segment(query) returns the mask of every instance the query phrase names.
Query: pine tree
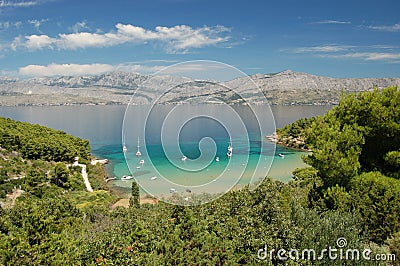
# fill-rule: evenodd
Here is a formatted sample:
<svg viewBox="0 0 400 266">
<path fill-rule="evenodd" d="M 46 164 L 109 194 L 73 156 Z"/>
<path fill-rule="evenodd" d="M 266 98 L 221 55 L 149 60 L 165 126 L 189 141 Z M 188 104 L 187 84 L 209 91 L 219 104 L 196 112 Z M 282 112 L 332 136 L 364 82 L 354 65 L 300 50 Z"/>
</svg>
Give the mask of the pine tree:
<svg viewBox="0 0 400 266">
<path fill-rule="evenodd" d="M 139 188 L 138 184 L 134 181 L 132 183 L 132 195 L 130 199 L 130 204 L 129 204 L 131 208 L 138 208 L 140 204 L 139 193 Z"/>
</svg>

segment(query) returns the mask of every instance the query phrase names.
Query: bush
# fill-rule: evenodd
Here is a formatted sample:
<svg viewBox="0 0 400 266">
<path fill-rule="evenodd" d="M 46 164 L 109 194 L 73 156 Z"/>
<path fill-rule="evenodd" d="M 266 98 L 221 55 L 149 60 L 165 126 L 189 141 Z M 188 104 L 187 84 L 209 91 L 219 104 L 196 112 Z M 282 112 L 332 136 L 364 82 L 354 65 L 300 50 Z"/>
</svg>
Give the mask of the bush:
<svg viewBox="0 0 400 266">
<path fill-rule="evenodd" d="M 327 208 L 330 209 L 338 210 L 342 212 L 348 211 L 349 210 L 350 200 L 351 202 L 350 196 L 343 187 L 339 187 L 337 184 L 336 186 L 328 188 L 324 193 L 324 201 L 325 203 Z"/>
<path fill-rule="evenodd" d="M 375 242 L 381 244 L 395 232 L 400 231 L 400 182 L 396 179 L 385 176 L 378 172 L 368 172 L 370 173 L 365 173 L 355 178 L 351 181 L 351 189 L 350 193 L 352 201 L 353 208 L 359 210 L 359 211 L 363 218 L 363 222 L 362 226 L 368 231 L 370 239 Z"/>
<path fill-rule="evenodd" d="M 391 253 L 394 254 L 395 254 L 396 258 L 400 258 L 400 231 L 396 233 L 390 238 L 386 242 L 388 245 Z"/>
</svg>

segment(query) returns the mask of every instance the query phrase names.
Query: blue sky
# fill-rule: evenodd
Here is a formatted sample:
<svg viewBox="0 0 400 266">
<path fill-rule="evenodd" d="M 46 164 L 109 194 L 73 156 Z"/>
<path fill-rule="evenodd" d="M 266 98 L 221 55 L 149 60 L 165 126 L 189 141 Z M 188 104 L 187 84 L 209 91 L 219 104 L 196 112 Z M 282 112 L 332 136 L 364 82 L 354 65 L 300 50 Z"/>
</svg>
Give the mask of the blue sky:
<svg viewBox="0 0 400 266">
<path fill-rule="evenodd" d="M 400 77 L 400 1 L 350 1 L 289 1 L 285 0 L 277 1 L 159 0 L 108 1 L 44 0 L 0 0 L 0 75 L 25 77 L 36 76 L 94 74 L 117 70 L 151 73 L 173 63 L 201 59 L 220 61 L 234 66 L 248 74 L 278 72 L 286 69 L 331 77 Z"/>
</svg>

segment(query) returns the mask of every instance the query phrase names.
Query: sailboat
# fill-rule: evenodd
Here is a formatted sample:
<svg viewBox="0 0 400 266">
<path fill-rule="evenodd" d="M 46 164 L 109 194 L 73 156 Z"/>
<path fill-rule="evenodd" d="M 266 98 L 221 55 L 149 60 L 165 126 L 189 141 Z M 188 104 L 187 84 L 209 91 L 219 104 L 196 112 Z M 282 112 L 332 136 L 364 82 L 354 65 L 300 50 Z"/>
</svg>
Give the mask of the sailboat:
<svg viewBox="0 0 400 266">
<path fill-rule="evenodd" d="M 232 148 L 231 144 L 229 144 L 228 149 L 227 156 L 230 158 L 232 155 L 233 148 Z"/>
<path fill-rule="evenodd" d="M 138 142 L 136 156 L 139 157 L 142 155 L 140 151 L 139 138 L 138 136 Z"/>
</svg>

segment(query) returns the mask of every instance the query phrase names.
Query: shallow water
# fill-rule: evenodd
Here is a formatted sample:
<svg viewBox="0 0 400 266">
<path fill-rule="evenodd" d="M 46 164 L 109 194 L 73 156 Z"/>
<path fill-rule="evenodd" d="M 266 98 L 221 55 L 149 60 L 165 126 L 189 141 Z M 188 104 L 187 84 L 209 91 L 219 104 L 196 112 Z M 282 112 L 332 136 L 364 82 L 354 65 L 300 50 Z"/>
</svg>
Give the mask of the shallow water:
<svg viewBox="0 0 400 266">
<path fill-rule="evenodd" d="M 179 136 L 179 153 L 173 148 L 165 147 L 166 143 L 161 144 L 159 128 L 159 122 L 164 120 L 162 114 L 170 110 L 172 106 L 164 106 L 153 115 L 153 121 L 157 120 L 143 135 L 141 131 L 131 130 L 124 136 L 130 139 L 125 141 L 130 151 L 126 153 L 132 174 L 129 170 L 122 149 L 122 123 L 126 106 L 60 106 L 58 107 L 0 107 L 0 115 L 22 121 L 36 123 L 63 130 L 71 134 L 90 140 L 92 147 L 92 153 L 99 158 L 106 158 L 110 160 L 107 170 L 110 176 L 120 178 L 124 175 L 134 175 L 144 188 L 151 189 L 152 193 L 163 194 L 169 194 L 169 189 L 173 187 L 190 187 L 193 191 L 205 184 L 213 184 L 206 187 L 208 192 L 217 192 L 232 185 L 243 185 L 261 178 L 267 173 L 272 178 L 286 182 L 291 179 L 291 172 L 296 168 L 305 166 L 301 159 L 303 153 L 278 146 L 274 152 L 275 146 L 265 141 L 263 137 L 266 131 L 269 135 L 274 129 L 272 121 L 263 122 L 262 130 L 257 129 L 249 110 L 243 107 L 236 107 L 235 112 L 239 113 L 242 120 L 247 121 L 246 128 L 249 136 L 243 136 L 236 134 L 240 130 L 234 127 L 229 133 L 212 119 L 204 119 L 185 124 Z M 281 127 L 298 119 L 318 115 L 323 115 L 332 106 L 271 106 L 277 127 Z M 224 113 L 222 106 L 196 106 L 195 114 L 202 113 L 206 108 L 208 113 L 221 115 L 219 119 L 225 119 L 226 124 L 232 123 L 233 127 L 237 124 L 236 120 L 229 121 L 230 113 Z M 124 194 L 129 195 L 131 191 L 131 181 L 114 180 L 108 184 Z M 140 124 L 146 112 L 144 107 L 137 106 L 132 109 L 131 120 Z M 144 165 L 137 164 L 138 159 L 129 152 L 136 152 L 137 136 L 140 136 L 142 157 L 145 161 Z M 226 155 L 228 143 L 232 143 L 234 149 L 232 158 L 228 159 Z M 169 154 L 172 163 L 167 160 L 162 148 L 174 151 Z M 189 158 L 186 162 L 181 161 L 181 151 Z M 208 158 L 200 157 L 201 153 L 215 155 Z M 204 138 L 208 139 L 199 148 L 199 141 Z M 202 171 L 186 171 L 194 167 Z M 162 176 L 168 177 L 168 182 L 164 183 Z M 135 124 L 135 128 L 140 129 L 144 126 Z M 220 162 L 215 162 L 215 156 L 220 157 Z M 218 176 L 227 177 L 213 181 Z M 285 154 L 284 158 L 276 155 L 280 153 Z M 151 180 L 152 176 L 157 176 L 157 180 Z M 187 107 L 186 113 L 190 112 L 191 108 Z M 172 120 L 178 120 L 178 115 Z M 272 163 L 271 170 L 267 171 Z M 267 115 L 267 120 L 272 118 Z"/>
</svg>

